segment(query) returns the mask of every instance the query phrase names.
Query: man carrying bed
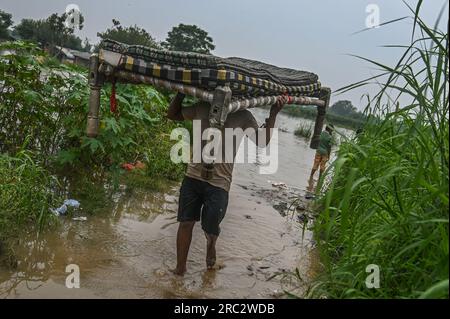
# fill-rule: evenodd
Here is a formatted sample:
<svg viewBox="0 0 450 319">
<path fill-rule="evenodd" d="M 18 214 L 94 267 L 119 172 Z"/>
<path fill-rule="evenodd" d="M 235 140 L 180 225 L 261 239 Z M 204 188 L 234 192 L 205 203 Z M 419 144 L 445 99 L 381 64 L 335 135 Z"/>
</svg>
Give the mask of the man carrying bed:
<svg viewBox="0 0 450 319">
<path fill-rule="evenodd" d="M 196 221 L 200 221 L 207 240 L 206 264 L 208 269 L 213 269 L 216 261 L 216 252 L 215 245 L 220 232 L 220 224 L 225 215 L 228 203 L 228 195 L 232 179 L 234 160 L 236 155 L 233 150 L 232 162 L 221 161 L 216 163 L 189 163 L 180 191 L 178 214 L 179 227 L 177 234 L 177 264 L 173 272 L 178 275 L 183 275 L 186 271 L 186 264 L 194 225 Z M 244 131 L 252 127 L 255 136 L 248 136 L 254 141 L 259 141 L 259 145 L 264 146 L 269 145 L 277 115 L 287 101 L 287 97 L 281 97 L 271 108 L 269 117 L 265 121 L 266 130 L 258 130 L 258 125 L 252 114 L 246 109 L 229 114 L 221 132 L 222 147 L 225 143 L 224 128 L 240 128 Z M 206 102 L 201 102 L 189 107 L 181 107 L 185 95 L 178 93 L 169 106 L 167 117 L 173 121 L 198 120 L 201 124 L 201 132 L 209 128 L 209 112 L 210 104 Z M 242 137 L 235 137 L 234 143 L 239 147 Z M 265 135 L 258 138 L 260 132 Z M 199 141 L 202 146 L 205 142 Z M 263 141 L 258 140 L 262 137 Z"/>
</svg>

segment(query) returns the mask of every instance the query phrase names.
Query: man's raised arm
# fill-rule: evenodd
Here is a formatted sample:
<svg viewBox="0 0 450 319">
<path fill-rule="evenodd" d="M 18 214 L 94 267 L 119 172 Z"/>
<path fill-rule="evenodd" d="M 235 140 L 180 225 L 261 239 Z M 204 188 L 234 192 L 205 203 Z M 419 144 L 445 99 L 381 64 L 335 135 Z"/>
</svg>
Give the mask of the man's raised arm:
<svg viewBox="0 0 450 319">
<path fill-rule="evenodd" d="M 275 125 L 276 118 L 279 112 L 287 102 L 287 97 L 283 96 L 277 100 L 277 101 L 271 108 L 270 113 L 268 118 L 266 118 L 264 127 L 265 129 L 265 135 L 263 136 L 259 136 L 261 132 L 261 128 L 257 132 L 257 140 L 258 142 L 260 138 L 264 139 L 261 141 L 259 146 L 265 147 L 269 144 L 272 137 L 272 132 Z"/>
<path fill-rule="evenodd" d="M 177 93 L 177 94 L 172 101 L 169 106 L 167 113 L 167 118 L 171 120 L 176 121 L 193 120 L 196 116 L 196 109 L 195 105 L 186 107 L 183 107 L 183 102 L 185 95 L 181 93 Z"/>
<path fill-rule="evenodd" d="M 183 121 L 184 119 L 182 112 L 182 103 L 184 99 L 185 95 L 181 93 L 177 93 L 177 94 L 171 102 L 167 111 L 167 118 L 174 121 Z"/>
</svg>

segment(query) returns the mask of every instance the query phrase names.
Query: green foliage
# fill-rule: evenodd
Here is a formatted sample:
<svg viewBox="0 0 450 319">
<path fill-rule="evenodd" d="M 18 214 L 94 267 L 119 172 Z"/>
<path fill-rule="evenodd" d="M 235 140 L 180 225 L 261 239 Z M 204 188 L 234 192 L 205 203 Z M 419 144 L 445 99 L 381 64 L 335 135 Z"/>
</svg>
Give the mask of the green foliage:
<svg viewBox="0 0 450 319">
<path fill-rule="evenodd" d="M 0 10 L 0 39 L 7 39 L 9 36 L 8 29 L 13 23 L 12 19 L 12 15 L 2 10 Z"/>
<path fill-rule="evenodd" d="M 32 19 L 22 19 L 20 23 L 14 27 L 14 33 L 19 36 L 23 39 L 32 41 L 36 41 L 39 37 L 38 33 L 43 27 L 42 28 L 43 23 Z"/>
<path fill-rule="evenodd" d="M 0 83 L 2 83 L 2 93 L 0 97 L 0 145 L 0 151 L 12 154 L 23 147 L 26 141 L 31 141 L 25 147 L 45 159 L 57 153 L 59 149 L 71 146 L 69 126 L 73 121 L 83 121 L 88 91 L 86 76 L 65 65 L 54 65 L 52 60 L 46 60 L 45 54 L 33 44 L 22 42 L 0 44 L 0 50 L 7 49 L 17 52 L 15 54 L 4 56 L 0 61 Z"/>
<path fill-rule="evenodd" d="M 137 25 L 125 27 L 122 26 L 118 20 L 112 19 L 113 26 L 105 31 L 103 32 L 98 32 L 96 35 L 102 39 L 110 39 L 127 44 L 134 45 L 141 45 L 154 48 L 158 47 L 158 45 L 154 38 L 144 29 L 137 26 Z"/>
<path fill-rule="evenodd" d="M 357 109 L 352 105 L 351 101 L 345 100 L 341 100 L 336 102 L 330 107 L 329 112 L 339 115 L 344 116 L 348 116 L 352 114 L 353 113 L 357 113 Z"/>
<path fill-rule="evenodd" d="M 169 160 L 171 142 L 167 136 L 175 124 L 165 119 L 165 112 L 168 103 L 166 97 L 150 86 L 134 85 L 117 85 L 118 114 L 111 113 L 109 109 L 110 86 L 105 86 L 102 91 L 100 132 L 97 138 L 89 138 L 85 135 L 86 117 L 88 109 L 89 88 L 86 71 L 75 66 L 66 66 L 47 59 L 44 54 L 33 44 L 19 42 L 1 44 L 0 49 L 8 48 L 16 50 L 17 54 L 6 56 L 0 61 L 0 82 L 3 86 L 3 93 L 0 97 L 0 126 L 5 129 L 0 131 L 0 151 L 12 154 L 23 148 L 32 151 L 48 165 L 55 163 L 72 166 L 81 165 L 99 169 L 118 167 L 122 163 L 139 159 L 147 162 L 149 169 L 163 177 L 165 173 L 170 178 L 177 178 L 180 169 Z"/>
<path fill-rule="evenodd" d="M 53 214 L 50 212 L 50 208 L 54 206 L 58 199 L 51 190 L 56 185 L 57 181 L 44 169 L 39 165 L 29 152 L 21 151 L 14 158 L 6 155 L 0 154 L 0 242 L 4 241 L 13 236 L 23 227 L 32 224 L 36 224 L 41 228 L 54 222 Z"/>
<path fill-rule="evenodd" d="M 213 43 L 213 39 L 209 36 L 207 32 L 195 25 L 190 25 L 180 24 L 177 26 L 172 28 L 172 29 L 168 34 L 166 41 L 162 43 L 163 47 L 169 50 L 177 51 L 194 52 L 206 54 L 210 54 L 212 50 L 214 50 L 215 46 Z"/>
<path fill-rule="evenodd" d="M 59 207 L 62 198 L 72 196 L 82 202 L 82 209 L 90 214 L 103 212 L 110 207 L 112 190 L 120 181 L 149 189 L 158 189 L 162 184 L 161 180 L 179 180 L 184 171 L 184 165 L 173 164 L 170 158 L 170 149 L 174 142 L 170 140 L 170 132 L 177 125 L 166 119 L 167 98 L 152 87 L 139 85 L 117 85 L 118 114 L 112 114 L 109 109 L 110 85 L 102 89 L 100 130 L 97 138 L 88 138 L 85 134 L 89 92 L 86 69 L 71 65 L 64 65 L 50 58 L 34 44 L 23 42 L 0 42 L 0 50 L 8 50 L 16 53 L 0 57 L 0 167 L 0 242 L 17 237 L 17 230 L 30 224 L 47 225 L 53 220 L 49 214 L 49 207 Z M 146 170 L 126 172 L 120 168 L 122 163 L 140 160 L 146 164 Z M 47 171 L 52 172 L 68 185 L 61 185 Z"/>
<path fill-rule="evenodd" d="M 370 102 L 368 110 L 381 119 L 377 122 L 368 122 L 363 130 L 354 140 L 342 143 L 337 159 L 332 166 L 333 178 L 320 200 L 323 209 L 315 225 L 315 233 L 325 270 L 310 291 L 311 296 L 326 296 L 336 298 L 448 298 L 449 252 L 449 175 L 448 42 L 448 33 L 427 27 L 417 14 L 421 3 L 419 0 L 414 22 L 413 41 L 396 66 L 391 67 L 366 59 L 384 71 L 379 77 L 387 75 L 381 90 Z M 370 263 L 380 266 L 380 289 L 368 289 L 365 284 L 366 268 Z M 384 103 L 387 88 L 401 96 L 412 101 L 410 105 L 393 107 Z M 341 91 L 368 84 L 370 79 L 345 87 Z"/>
<path fill-rule="evenodd" d="M 24 40 L 28 40 L 39 43 L 44 46 L 52 48 L 57 45 L 83 51 L 87 51 L 91 46 L 83 46 L 82 40 L 78 37 L 74 35 L 75 27 L 67 27 L 65 24 L 67 17 L 66 13 L 59 15 L 55 13 L 45 19 L 36 20 L 30 19 L 23 19 L 18 25 L 14 27 L 14 33 Z M 80 22 L 79 29 L 83 29 L 83 23 L 84 19 L 82 15 L 80 15 Z"/>
</svg>

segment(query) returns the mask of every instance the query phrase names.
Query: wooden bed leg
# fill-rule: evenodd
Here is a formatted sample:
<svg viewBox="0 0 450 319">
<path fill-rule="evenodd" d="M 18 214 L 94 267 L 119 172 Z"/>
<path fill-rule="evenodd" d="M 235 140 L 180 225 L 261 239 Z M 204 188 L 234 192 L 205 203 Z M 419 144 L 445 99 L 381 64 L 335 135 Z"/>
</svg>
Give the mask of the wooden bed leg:
<svg viewBox="0 0 450 319">
<path fill-rule="evenodd" d="M 222 128 L 227 118 L 229 111 L 229 107 L 231 102 L 232 90 L 227 86 L 218 87 L 214 90 L 213 99 L 210 110 L 209 117 L 210 127 Z"/>
<path fill-rule="evenodd" d="M 313 136 L 310 143 L 310 148 L 315 149 L 317 149 L 319 145 L 320 137 L 321 131 L 322 133 L 326 113 L 329 106 L 330 101 L 331 91 L 329 88 L 322 88 L 319 95 L 319 99 L 325 101 L 325 105 L 323 106 L 317 106 L 317 115 L 314 130 Z"/>
<path fill-rule="evenodd" d="M 101 92 L 101 88 L 104 82 L 103 77 L 98 71 L 99 69 L 99 58 L 97 54 L 93 54 L 90 58 L 89 84 L 90 86 L 89 111 L 87 121 L 86 133 L 88 137 L 95 137 L 98 135 L 99 119 L 100 98 Z"/>
</svg>

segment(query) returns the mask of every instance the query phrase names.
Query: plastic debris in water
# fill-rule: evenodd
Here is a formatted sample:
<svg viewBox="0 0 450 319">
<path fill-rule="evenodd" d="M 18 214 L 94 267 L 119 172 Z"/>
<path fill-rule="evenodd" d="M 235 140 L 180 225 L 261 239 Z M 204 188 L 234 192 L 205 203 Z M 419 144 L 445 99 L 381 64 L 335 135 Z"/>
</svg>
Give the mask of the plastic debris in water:
<svg viewBox="0 0 450 319">
<path fill-rule="evenodd" d="M 78 208 L 80 205 L 80 203 L 76 200 L 72 199 L 68 199 L 64 201 L 63 205 L 67 205 L 66 206 Z"/>
<path fill-rule="evenodd" d="M 128 171 L 130 171 L 134 169 L 135 168 L 133 164 L 129 163 L 124 163 L 123 165 L 122 163 L 122 168 Z"/>
<path fill-rule="evenodd" d="M 315 195 L 311 193 L 308 192 L 305 196 L 306 199 L 315 199 Z"/>
<path fill-rule="evenodd" d="M 146 166 L 143 162 L 139 161 L 134 162 L 136 163 L 123 163 L 121 167 L 126 170 L 129 171 L 136 169 L 145 169 L 146 167 Z"/>
<path fill-rule="evenodd" d="M 60 215 L 64 215 L 67 211 L 67 207 L 66 205 L 62 205 L 61 207 L 55 209 L 51 209 L 51 212 L 56 215 L 58 216 Z"/>
<path fill-rule="evenodd" d="M 57 216 L 64 215 L 67 213 L 68 207 L 72 207 L 77 208 L 81 205 L 80 204 L 77 200 L 72 199 L 68 199 L 63 202 L 63 205 L 55 209 L 50 209 L 51 212 Z"/>
<path fill-rule="evenodd" d="M 72 218 L 72 220 L 77 221 L 87 221 L 87 217 L 81 216 L 83 217 L 76 217 Z"/>
<path fill-rule="evenodd" d="M 288 188 L 286 184 L 287 183 L 281 182 L 274 182 L 269 180 L 268 182 L 271 183 L 272 186 L 275 187 L 286 189 Z"/>
</svg>

